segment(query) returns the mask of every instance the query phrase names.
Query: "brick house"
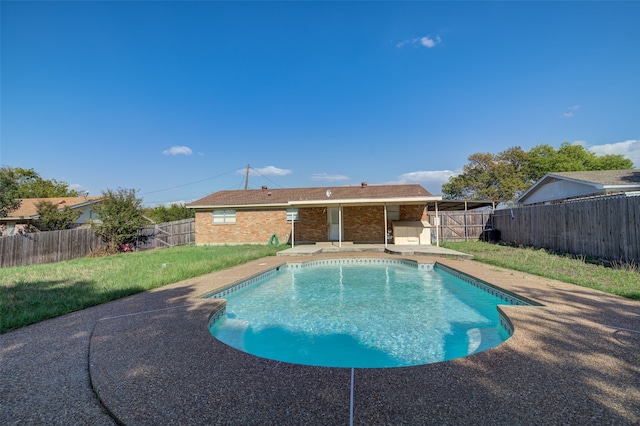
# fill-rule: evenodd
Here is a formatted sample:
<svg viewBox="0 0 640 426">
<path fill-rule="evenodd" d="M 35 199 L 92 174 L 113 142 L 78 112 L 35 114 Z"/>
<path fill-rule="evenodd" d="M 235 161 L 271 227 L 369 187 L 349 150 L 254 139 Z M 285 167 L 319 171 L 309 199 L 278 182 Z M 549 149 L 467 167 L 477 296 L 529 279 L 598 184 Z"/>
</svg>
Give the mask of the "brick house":
<svg viewBox="0 0 640 426">
<path fill-rule="evenodd" d="M 271 189 L 264 187 L 258 190 L 233 190 L 219 191 L 186 205 L 195 210 L 196 244 L 267 244 L 277 239 L 280 243 L 299 244 L 309 244 L 327 241 L 379 244 L 384 244 L 395 234 L 402 233 L 405 244 L 430 244 L 430 238 L 426 238 L 428 227 L 426 209 L 427 203 L 441 200 L 441 196 L 433 196 L 420 185 L 369 185 L 363 183 L 359 186 Z"/>
</svg>

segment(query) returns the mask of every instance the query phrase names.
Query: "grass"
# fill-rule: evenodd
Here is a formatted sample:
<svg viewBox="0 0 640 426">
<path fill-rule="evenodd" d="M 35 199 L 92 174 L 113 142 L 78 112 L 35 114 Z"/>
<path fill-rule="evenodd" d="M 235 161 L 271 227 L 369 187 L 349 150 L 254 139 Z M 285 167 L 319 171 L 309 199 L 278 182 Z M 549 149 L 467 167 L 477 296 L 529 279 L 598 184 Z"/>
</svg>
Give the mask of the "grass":
<svg viewBox="0 0 640 426">
<path fill-rule="evenodd" d="M 239 246 L 186 246 L 132 253 L 127 253 L 98 258 L 83 258 L 65 262 L 0 269 L 0 333 L 4 333 L 24 326 L 172 283 L 224 269 L 263 257 L 273 255 L 289 246 L 243 245 Z"/>
<path fill-rule="evenodd" d="M 480 262 L 557 280 L 590 288 L 636 300 L 640 300 L 640 269 L 638 265 L 618 264 L 608 265 L 587 257 L 555 253 L 542 249 L 519 247 L 475 241 L 467 242 L 454 242 L 442 243 L 443 247 L 474 255 L 474 260 Z"/>
</svg>

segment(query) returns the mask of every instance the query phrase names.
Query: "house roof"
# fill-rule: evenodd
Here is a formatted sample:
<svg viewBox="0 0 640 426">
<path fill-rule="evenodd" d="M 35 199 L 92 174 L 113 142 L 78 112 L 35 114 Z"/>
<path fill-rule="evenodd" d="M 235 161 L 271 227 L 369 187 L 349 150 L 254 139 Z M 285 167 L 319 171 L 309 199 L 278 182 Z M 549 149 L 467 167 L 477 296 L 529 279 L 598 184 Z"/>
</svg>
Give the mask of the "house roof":
<svg viewBox="0 0 640 426">
<path fill-rule="evenodd" d="M 66 206 L 74 209 L 82 207 L 96 202 L 103 197 L 100 196 L 94 196 L 90 197 L 67 197 L 45 198 L 35 198 L 21 199 L 20 207 L 16 210 L 9 212 L 9 216 L 1 220 L 8 221 L 19 219 L 30 219 L 37 216 L 37 204 L 42 201 L 48 201 L 59 206 L 60 209 Z"/>
<path fill-rule="evenodd" d="M 407 203 L 424 203 L 434 200 L 438 200 L 442 197 L 432 195 L 420 185 L 416 184 L 398 185 L 369 185 L 363 184 L 359 186 L 349 186 L 271 189 L 265 188 L 257 190 L 227 190 L 214 193 L 187 205 L 190 208 L 237 207 L 262 206 L 267 207 L 301 205 L 356 204 Z"/>
<path fill-rule="evenodd" d="M 630 186 L 640 186 L 640 169 L 633 170 L 613 170 L 591 171 L 563 172 L 551 173 L 546 176 L 570 180 L 577 181 L 597 187 L 617 186 L 621 186 L 625 187 Z"/>
<path fill-rule="evenodd" d="M 571 182 L 586 187 L 592 188 L 594 195 L 615 192 L 623 192 L 636 191 L 640 190 L 640 169 L 634 169 L 632 170 L 613 170 L 591 171 L 561 172 L 547 174 L 533 185 L 516 200 L 517 203 L 523 203 L 535 193 L 545 186 L 560 181 Z"/>
</svg>

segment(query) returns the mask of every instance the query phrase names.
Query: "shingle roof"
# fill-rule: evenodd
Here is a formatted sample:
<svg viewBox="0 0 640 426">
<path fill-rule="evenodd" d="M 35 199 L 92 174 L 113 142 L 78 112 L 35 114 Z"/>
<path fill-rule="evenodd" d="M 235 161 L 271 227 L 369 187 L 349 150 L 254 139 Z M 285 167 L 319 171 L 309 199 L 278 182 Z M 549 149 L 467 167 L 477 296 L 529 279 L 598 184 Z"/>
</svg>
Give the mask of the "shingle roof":
<svg viewBox="0 0 640 426">
<path fill-rule="evenodd" d="M 371 185 L 300 188 L 246 190 L 225 190 L 214 193 L 187 205 L 187 207 L 228 206 L 272 205 L 283 205 L 292 202 L 331 201 L 342 200 L 349 201 L 366 199 L 371 201 L 395 198 L 432 197 L 430 193 L 420 185 L 416 184 L 408 185 Z M 331 195 L 326 195 L 329 190 Z"/>
<path fill-rule="evenodd" d="M 75 206 L 98 200 L 103 197 L 99 196 L 93 196 L 91 197 L 68 197 L 46 198 L 35 198 L 21 199 L 20 207 L 16 210 L 9 212 L 9 218 L 22 217 L 31 217 L 37 215 L 37 204 L 42 201 L 48 201 L 59 206 L 60 209 L 66 206 L 73 208 Z"/>
<path fill-rule="evenodd" d="M 548 175 L 561 177 L 569 179 L 577 180 L 589 183 L 593 183 L 603 185 L 635 185 L 640 184 L 640 169 L 636 169 L 634 170 L 614 170 L 592 171 L 563 172 L 551 173 Z"/>
</svg>

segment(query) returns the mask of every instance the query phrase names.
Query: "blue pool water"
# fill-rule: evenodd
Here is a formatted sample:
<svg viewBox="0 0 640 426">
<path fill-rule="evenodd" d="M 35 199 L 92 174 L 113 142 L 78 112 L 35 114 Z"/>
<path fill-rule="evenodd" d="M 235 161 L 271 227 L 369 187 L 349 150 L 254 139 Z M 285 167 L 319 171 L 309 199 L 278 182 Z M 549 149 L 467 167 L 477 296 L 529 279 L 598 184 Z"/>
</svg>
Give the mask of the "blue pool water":
<svg viewBox="0 0 640 426">
<path fill-rule="evenodd" d="M 483 351 L 501 343 L 510 336 L 500 325 L 497 304 L 511 304 L 440 269 L 420 270 L 415 265 L 393 262 L 389 264 L 354 265 L 348 264 L 323 264 L 311 266 L 289 265 L 255 283 L 220 297 L 227 298 L 226 314 L 211 325 L 211 332 L 219 340 L 238 349 L 257 356 L 286 362 L 317 366 L 371 368 L 410 366 L 445 361 Z"/>
</svg>

